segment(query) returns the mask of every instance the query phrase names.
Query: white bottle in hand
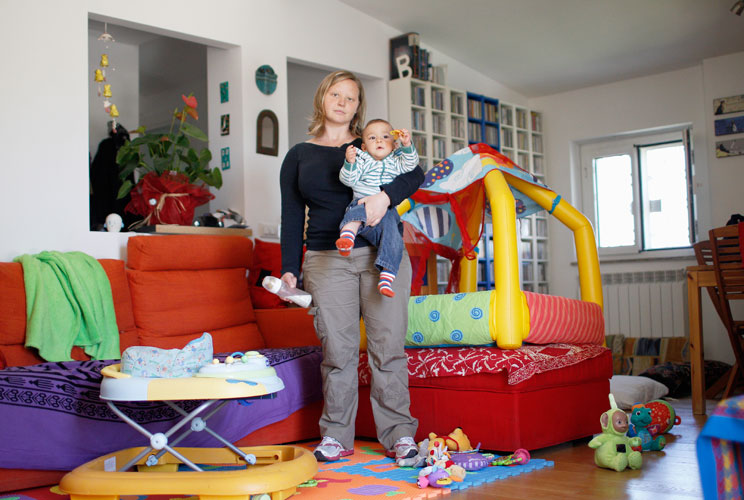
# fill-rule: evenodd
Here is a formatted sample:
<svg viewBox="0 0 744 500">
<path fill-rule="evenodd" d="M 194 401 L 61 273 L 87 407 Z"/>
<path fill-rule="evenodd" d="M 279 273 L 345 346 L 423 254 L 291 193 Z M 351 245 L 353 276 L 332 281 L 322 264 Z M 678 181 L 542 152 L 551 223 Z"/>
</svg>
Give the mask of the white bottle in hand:
<svg viewBox="0 0 744 500">
<path fill-rule="evenodd" d="M 290 287 L 284 282 L 278 278 L 271 276 L 266 276 L 262 282 L 262 286 L 269 291 L 302 307 L 309 307 L 312 300 L 311 294 L 297 288 Z"/>
</svg>

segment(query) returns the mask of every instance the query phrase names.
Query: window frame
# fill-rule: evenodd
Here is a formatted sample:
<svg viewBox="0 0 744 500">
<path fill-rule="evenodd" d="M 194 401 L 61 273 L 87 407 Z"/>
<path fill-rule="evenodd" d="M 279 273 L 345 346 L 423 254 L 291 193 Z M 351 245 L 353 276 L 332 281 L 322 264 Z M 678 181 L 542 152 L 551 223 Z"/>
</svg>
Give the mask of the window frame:
<svg viewBox="0 0 744 500">
<path fill-rule="evenodd" d="M 620 260 L 630 260 L 652 258 L 688 257 L 693 255 L 692 245 L 697 241 L 697 219 L 696 200 L 693 188 L 693 172 L 691 134 L 691 126 L 685 125 L 656 130 L 603 138 L 579 144 L 579 165 L 582 207 L 584 215 L 589 219 L 595 229 L 595 238 L 599 256 Z M 670 143 L 681 141 L 685 148 L 685 154 L 688 197 L 688 211 L 691 246 L 660 249 L 644 249 L 644 223 L 642 206 L 643 190 L 640 161 L 641 147 L 645 147 Z M 594 158 L 612 155 L 628 154 L 631 160 L 631 175 L 633 186 L 633 211 L 635 235 L 635 244 L 626 246 L 605 248 L 599 247 L 599 238 L 597 220 L 597 207 L 595 201 L 595 183 Z"/>
</svg>

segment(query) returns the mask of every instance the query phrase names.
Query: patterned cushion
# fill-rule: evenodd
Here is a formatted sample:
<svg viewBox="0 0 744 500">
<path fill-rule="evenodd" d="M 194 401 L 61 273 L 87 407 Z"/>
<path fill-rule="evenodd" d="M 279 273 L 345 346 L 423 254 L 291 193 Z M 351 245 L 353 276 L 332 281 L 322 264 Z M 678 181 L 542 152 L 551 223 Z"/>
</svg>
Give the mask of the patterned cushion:
<svg viewBox="0 0 744 500">
<path fill-rule="evenodd" d="M 127 348 L 122 354 L 121 365 L 121 372 L 137 377 L 156 378 L 176 378 L 193 376 L 201 367 L 211 362 L 213 355 L 212 339 L 209 333 L 205 333 L 199 338 L 191 341 L 182 349 L 163 349 L 147 346 L 135 346 Z"/>
</svg>

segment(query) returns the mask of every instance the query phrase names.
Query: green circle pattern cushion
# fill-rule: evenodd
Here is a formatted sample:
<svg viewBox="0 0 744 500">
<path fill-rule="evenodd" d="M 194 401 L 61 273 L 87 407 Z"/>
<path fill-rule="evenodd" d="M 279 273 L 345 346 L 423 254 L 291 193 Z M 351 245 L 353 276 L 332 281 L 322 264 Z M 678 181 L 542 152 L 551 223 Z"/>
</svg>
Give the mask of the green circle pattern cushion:
<svg viewBox="0 0 744 500">
<path fill-rule="evenodd" d="M 406 346 L 413 347 L 444 345 L 484 345 L 493 343 L 489 328 L 489 307 L 491 291 L 481 292 L 414 296 L 410 298 L 408 308 L 408 329 L 406 335 Z"/>
</svg>

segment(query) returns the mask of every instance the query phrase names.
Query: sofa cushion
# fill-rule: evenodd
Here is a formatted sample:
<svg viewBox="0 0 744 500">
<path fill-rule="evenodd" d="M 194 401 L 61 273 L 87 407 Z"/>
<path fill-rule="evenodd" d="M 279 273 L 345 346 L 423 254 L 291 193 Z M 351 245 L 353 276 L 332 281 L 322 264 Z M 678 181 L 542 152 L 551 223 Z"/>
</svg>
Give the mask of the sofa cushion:
<svg viewBox="0 0 744 500">
<path fill-rule="evenodd" d="M 23 344 L 25 339 L 26 317 L 26 301 L 22 265 L 18 263 L 8 263 L 2 262 L 0 268 L 0 344 L 4 345 Z"/>
<path fill-rule="evenodd" d="M 260 349 L 266 345 L 256 323 L 251 323 L 220 329 L 212 329 L 207 332 L 211 334 L 213 341 L 213 349 L 215 353 L 231 353 L 237 351 L 241 352 Z M 154 346 L 166 349 L 182 348 L 191 341 L 200 337 L 202 333 L 163 336 L 162 334 L 144 329 L 140 329 L 137 345 Z"/>
<path fill-rule="evenodd" d="M 129 237 L 127 248 L 127 268 L 144 271 L 185 270 L 196 270 L 238 268 L 250 268 L 252 260 L 252 251 L 253 245 L 250 239 L 239 236 L 179 235 L 153 235 Z"/>
<path fill-rule="evenodd" d="M 219 330 L 249 324 L 253 325 L 244 333 L 253 335 L 252 344 L 260 335 L 255 327 L 255 316 L 251 302 L 244 268 L 188 271 L 147 271 L 127 270 L 136 325 L 142 331 L 139 339 L 161 337 L 192 337 L 208 331 L 218 343 Z M 179 345 L 145 344 L 171 348 L 184 346 L 179 340 Z"/>
<path fill-rule="evenodd" d="M 254 307 L 258 309 L 283 308 L 289 304 L 276 295 L 263 288 L 262 284 L 262 280 L 267 276 L 281 277 L 281 251 L 280 244 L 256 239 L 253 257 L 253 261 L 249 275 L 251 299 Z"/>
</svg>

